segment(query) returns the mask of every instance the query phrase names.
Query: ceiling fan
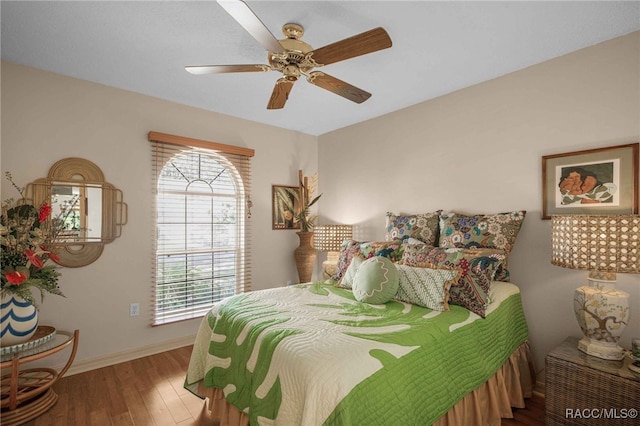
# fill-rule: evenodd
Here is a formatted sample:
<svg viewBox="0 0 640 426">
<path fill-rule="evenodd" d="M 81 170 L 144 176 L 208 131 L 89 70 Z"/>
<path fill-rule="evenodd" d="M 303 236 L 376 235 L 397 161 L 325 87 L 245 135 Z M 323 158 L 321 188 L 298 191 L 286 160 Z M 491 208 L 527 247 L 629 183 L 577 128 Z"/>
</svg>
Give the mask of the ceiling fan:
<svg viewBox="0 0 640 426">
<path fill-rule="evenodd" d="M 391 47 L 392 42 L 387 32 L 379 27 L 314 50 L 311 46 L 300 39 L 304 33 L 303 27 L 294 23 L 284 24 L 282 31 L 286 38 L 278 41 L 243 0 L 218 0 L 219 4 L 267 50 L 268 64 L 224 65 L 205 65 L 184 67 L 188 72 L 198 75 L 223 73 L 279 71 L 284 75 L 277 80 L 266 109 L 280 109 L 284 107 L 294 83 L 302 76 L 306 77 L 308 82 L 357 103 L 361 103 L 367 100 L 372 94 L 323 72 L 312 70 L 319 67 Z"/>
</svg>

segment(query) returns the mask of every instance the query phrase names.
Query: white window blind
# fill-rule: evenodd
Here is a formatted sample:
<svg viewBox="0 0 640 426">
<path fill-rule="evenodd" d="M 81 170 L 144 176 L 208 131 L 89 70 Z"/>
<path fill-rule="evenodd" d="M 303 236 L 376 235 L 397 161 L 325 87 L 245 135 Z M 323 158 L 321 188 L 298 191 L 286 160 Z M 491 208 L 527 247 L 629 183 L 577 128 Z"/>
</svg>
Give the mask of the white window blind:
<svg viewBox="0 0 640 426">
<path fill-rule="evenodd" d="M 250 160 L 254 150 L 153 132 L 148 135 L 152 146 L 154 196 L 153 217 L 156 225 L 154 236 L 155 253 L 152 272 L 154 283 L 153 303 L 154 309 L 153 325 L 158 325 L 202 316 L 218 301 L 233 294 L 249 291 L 251 286 L 250 249 Z"/>
</svg>

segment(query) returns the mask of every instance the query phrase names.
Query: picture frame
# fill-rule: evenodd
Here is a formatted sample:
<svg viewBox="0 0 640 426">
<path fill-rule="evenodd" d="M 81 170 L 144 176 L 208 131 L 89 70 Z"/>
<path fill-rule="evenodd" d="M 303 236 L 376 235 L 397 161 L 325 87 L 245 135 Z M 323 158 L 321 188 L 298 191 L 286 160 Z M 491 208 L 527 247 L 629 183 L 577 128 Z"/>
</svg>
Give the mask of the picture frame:
<svg viewBox="0 0 640 426">
<path fill-rule="evenodd" d="M 272 221 L 273 230 L 277 230 L 300 229 L 300 223 L 294 220 L 294 213 L 299 210 L 300 190 L 299 186 L 272 185 L 272 212 L 273 210 Z"/>
<path fill-rule="evenodd" d="M 553 214 L 638 214 L 638 179 L 639 143 L 622 145 L 542 156 L 542 182 L 543 194 L 542 219 L 550 219 Z"/>
</svg>

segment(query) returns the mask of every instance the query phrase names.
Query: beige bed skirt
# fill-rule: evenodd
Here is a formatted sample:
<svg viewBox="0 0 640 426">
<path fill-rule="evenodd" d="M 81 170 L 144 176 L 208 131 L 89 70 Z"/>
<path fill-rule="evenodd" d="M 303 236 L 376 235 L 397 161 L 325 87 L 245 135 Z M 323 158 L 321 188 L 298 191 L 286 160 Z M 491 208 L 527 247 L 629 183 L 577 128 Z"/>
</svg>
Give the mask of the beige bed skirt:
<svg viewBox="0 0 640 426">
<path fill-rule="evenodd" d="M 512 407 L 519 408 L 525 408 L 525 398 L 532 397 L 535 375 L 532 357 L 528 343 L 526 342 L 518 347 L 495 375 L 486 382 L 468 394 L 439 419 L 434 424 L 438 426 L 451 426 L 466 425 L 489 426 L 501 424 L 501 418 L 513 418 Z M 203 425 L 236 426 L 249 426 L 248 416 L 226 402 L 222 390 L 217 388 L 204 388 L 201 383 L 200 393 L 207 396 L 198 424 Z"/>
</svg>

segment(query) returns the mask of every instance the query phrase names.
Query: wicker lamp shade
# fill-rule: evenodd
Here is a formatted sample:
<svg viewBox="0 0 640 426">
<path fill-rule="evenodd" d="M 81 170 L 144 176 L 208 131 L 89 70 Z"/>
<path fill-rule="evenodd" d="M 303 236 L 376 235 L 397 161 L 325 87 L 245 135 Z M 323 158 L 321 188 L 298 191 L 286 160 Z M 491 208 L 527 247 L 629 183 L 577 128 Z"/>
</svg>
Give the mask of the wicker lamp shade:
<svg viewBox="0 0 640 426">
<path fill-rule="evenodd" d="M 617 345 L 625 327 L 629 322 L 630 315 L 629 294 L 616 288 L 616 273 L 640 273 L 640 215 L 553 215 L 552 220 L 552 264 L 567 268 L 589 270 L 588 285 L 577 288 L 574 294 L 574 310 L 576 318 L 584 336 L 578 343 L 578 348 L 589 355 L 610 360 L 621 360 L 624 356 L 624 350 Z"/>
<path fill-rule="evenodd" d="M 567 268 L 617 273 L 640 273 L 640 215 L 558 215 L 552 217 L 552 264 Z"/>
<path fill-rule="evenodd" d="M 335 252 L 339 251 L 344 240 L 351 239 L 352 237 L 352 225 L 317 225 L 314 229 L 314 241 L 313 245 L 316 250 L 321 251 Z"/>
<path fill-rule="evenodd" d="M 353 230 L 352 225 L 319 225 L 314 228 L 314 248 L 319 251 L 328 251 L 327 260 L 322 263 L 323 274 L 323 278 L 328 279 L 335 275 L 337 268 L 338 257 L 341 246 L 344 241 L 352 238 Z"/>
</svg>

